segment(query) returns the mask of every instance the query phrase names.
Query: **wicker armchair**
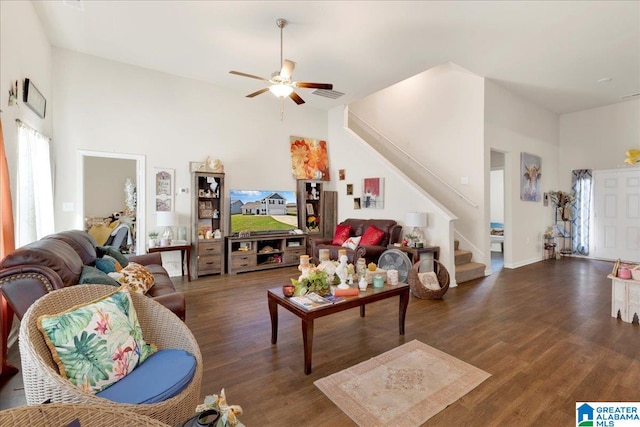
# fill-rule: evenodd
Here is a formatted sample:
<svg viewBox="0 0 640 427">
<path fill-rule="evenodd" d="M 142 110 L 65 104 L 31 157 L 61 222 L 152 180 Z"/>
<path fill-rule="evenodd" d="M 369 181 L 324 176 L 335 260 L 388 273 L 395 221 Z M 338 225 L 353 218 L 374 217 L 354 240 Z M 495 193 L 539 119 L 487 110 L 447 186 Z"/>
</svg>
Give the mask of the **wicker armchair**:
<svg viewBox="0 0 640 427">
<path fill-rule="evenodd" d="M 22 319 L 19 336 L 19 344 L 25 393 L 28 405 L 36 405 L 49 400 L 53 403 L 70 403 L 93 404 L 105 408 L 116 407 L 153 418 L 173 426 L 192 416 L 199 401 L 203 370 L 202 356 L 198 344 L 190 330 L 177 316 L 165 307 L 144 295 L 132 292 L 131 296 L 143 334 L 145 341 L 155 344 L 160 349 L 184 349 L 196 357 L 196 371 L 190 384 L 178 395 L 159 403 L 138 405 L 117 403 L 86 392 L 75 386 L 65 378 L 59 375 L 58 368 L 37 325 L 39 315 L 59 313 L 79 304 L 90 302 L 114 291 L 114 287 L 106 285 L 77 285 L 54 291 L 45 295 L 32 304 Z"/>
<path fill-rule="evenodd" d="M 408 282 L 410 286 L 411 293 L 418 298 L 425 299 L 442 299 L 443 295 L 447 292 L 450 282 L 450 277 L 448 272 L 444 265 L 437 260 L 433 259 L 434 266 L 440 287 L 440 290 L 431 290 L 424 287 L 421 283 L 418 277 L 419 270 L 421 263 L 419 262 L 415 263 L 411 269 L 408 276 Z"/>
<path fill-rule="evenodd" d="M 25 406 L 14 408 L 0 412 L 0 426 L 24 426 L 55 427 L 66 426 L 76 419 L 80 422 L 82 427 L 168 427 L 168 425 L 152 418 L 131 412 L 115 406 L 101 406 L 85 404 L 48 404 L 33 406 Z"/>
</svg>

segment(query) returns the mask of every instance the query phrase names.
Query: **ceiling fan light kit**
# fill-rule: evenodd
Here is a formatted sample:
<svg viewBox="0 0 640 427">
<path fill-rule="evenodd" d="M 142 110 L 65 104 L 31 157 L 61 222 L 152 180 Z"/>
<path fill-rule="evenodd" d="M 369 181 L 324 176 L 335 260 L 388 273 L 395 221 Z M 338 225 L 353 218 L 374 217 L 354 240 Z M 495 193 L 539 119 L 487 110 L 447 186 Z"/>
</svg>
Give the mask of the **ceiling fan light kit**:
<svg viewBox="0 0 640 427">
<path fill-rule="evenodd" d="M 287 97 L 293 92 L 293 88 L 292 87 L 285 84 L 279 83 L 281 84 L 276 84 L 272 85 L 269 87 L 269 91 L 277 97 L 282 98 Z"/>
<path fill-rule="evenodd" d="M 298 106 L 306 102 L 293 90 L 296 88 L 306 88 L 332 90 L 334 85 L 326 83 L 300 82 L 292 81 L 292 76 L 295 66 L 295 62 L 287 59 L 283 59 L 283 29 L 288 22 L 284 19 L 280 18 L 276 22 L 277 27 L 280 28 L 280 59 L 281 69 L 272 73 L 271 78 L 268 79 L 258 76 L 237 71 L 229 71 L 232 74 L 269 82 L 270 86 L 247 95 L 247 97 L 252 98 L 268 91 L 283 101 L 285 97 L 291 98 Z M 281 120 L 283 115 L 282 106 L 281 102 Z"/>
</svg>

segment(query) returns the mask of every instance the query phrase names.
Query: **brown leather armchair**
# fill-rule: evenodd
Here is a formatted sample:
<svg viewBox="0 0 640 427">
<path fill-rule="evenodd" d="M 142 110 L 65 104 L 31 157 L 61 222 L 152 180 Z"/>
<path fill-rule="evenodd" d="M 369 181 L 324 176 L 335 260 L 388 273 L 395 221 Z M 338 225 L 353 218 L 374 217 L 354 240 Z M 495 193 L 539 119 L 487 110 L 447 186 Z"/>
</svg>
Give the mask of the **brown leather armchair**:
<svg viewBox="0 0 640 427">
<path fill-rule="evenodd" d="M 87 232 L 79 230 L 71 230 L 50 235 L 17 249 L 0 261 L 0 291 L 20 320 L 32 303 L 42 296 L 55 290 L 78 284 L 83 265 L 94 266 L 97 258 L 96 242 Z M 128 260 L 144 265 L 154 275 L 155 285 L 145 294 L 174 312 L 181 319 L 185 319 L 185 301 L 183 293 L 177 292 L 166 270 L 162 267 L 160 252 L 146 255 L 132 256 Z"/>
<path fill-rule="evenodd" d="M 365 258 L 366 262 L 377 262 L 381 254 L 386 250 L 388 245 L 400 242 L 403 227 L 394 220 L 382 219 L 365 219 L 349 218 L 338 225 L 351 225 L 350 237 L 362 236 L 370 224 L 373 225 L 378 229 L 384 232 L 384 236 L 378 245 L 369 245 L 359 246 L 354 250 L 345 248 L 341 246 L 332 244 L 333 238 L 327 239 L 312 237 L 310 239 L 313 262 L 317 264 L 320 249 L 329 249 L 330 258 L 334 260 L 338 259 L 338 251 L 341 249 L 346 249 L 349 262 L 354 263 L 361 257 Z"/>
</svg>

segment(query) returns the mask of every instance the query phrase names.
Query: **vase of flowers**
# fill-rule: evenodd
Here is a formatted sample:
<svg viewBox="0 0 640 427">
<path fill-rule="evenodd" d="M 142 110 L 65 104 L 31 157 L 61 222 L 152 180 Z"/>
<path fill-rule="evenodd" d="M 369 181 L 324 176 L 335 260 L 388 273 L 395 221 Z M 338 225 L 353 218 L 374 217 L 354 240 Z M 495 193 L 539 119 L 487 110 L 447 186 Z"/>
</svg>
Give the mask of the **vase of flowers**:
<svg viewBox="0 0 640 427">
<path fill-rule="evenodd" d="M 552 191 L 548 194 L 552 202 L 560 212 L 562 220 L 571 220 L 571 205 L 575 199 L 575 193 L 569 193 L 561 191 Z"/>
</svg>

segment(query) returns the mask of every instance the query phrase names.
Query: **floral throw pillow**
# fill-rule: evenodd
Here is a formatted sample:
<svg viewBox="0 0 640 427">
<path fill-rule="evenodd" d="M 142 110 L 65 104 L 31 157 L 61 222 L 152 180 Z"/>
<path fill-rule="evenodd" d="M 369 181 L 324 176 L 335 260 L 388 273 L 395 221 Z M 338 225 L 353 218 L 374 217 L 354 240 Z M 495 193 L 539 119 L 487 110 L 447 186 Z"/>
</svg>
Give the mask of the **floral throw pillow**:
<svg viewBox="0 0 640 427">
<path fill-rule="evenodd" d="M 146 268 L 140 264 L 133 262 L 129 262 L 129 264 L 118 272 L 109 273 L 109 276 L 113 278 L 121 284 L 128 285 L 131 290 L 138 293 L 145 294 L 155 283 L 155 279 L 152 273 Z"/>
<path fill-rule="evenodd" d="M 68 378 L 75 386 L 92 393 L 96 393 L 105 389 L 131 372 L 149 356 L 157 351 L 156 347 L 145 342 L 142 336 L 142 331 L 127 287 L 123 286 L 115 292 L 90 303 L 78 306 L 57 315 L 43 315 L 38 318 L 38 327 L 42 333 L 62 376 Z"/>
<path fill-rule="evenodd" d="M 385 234 L 384 231 L 380 230 L 371 224 L 366 230 L 362 236 L 362 240 L 361 240 L 360 244 L 364 246 L 369 245 L 378 245 L 382 240 Z"/>
<path fill-rule="evenodd" d="M 350 249 L 355 250 L 358 246 L 361 240 L 360 236 L 356 237 L 352 237 L 347 239 L 341 246 Z"/>
<path fill-rule="evenodd" d="M 337 225 L 332 243 L 334 245 L 342 245 L 349 237 L 351 229 L 351 225 Z"/>
</svg>

